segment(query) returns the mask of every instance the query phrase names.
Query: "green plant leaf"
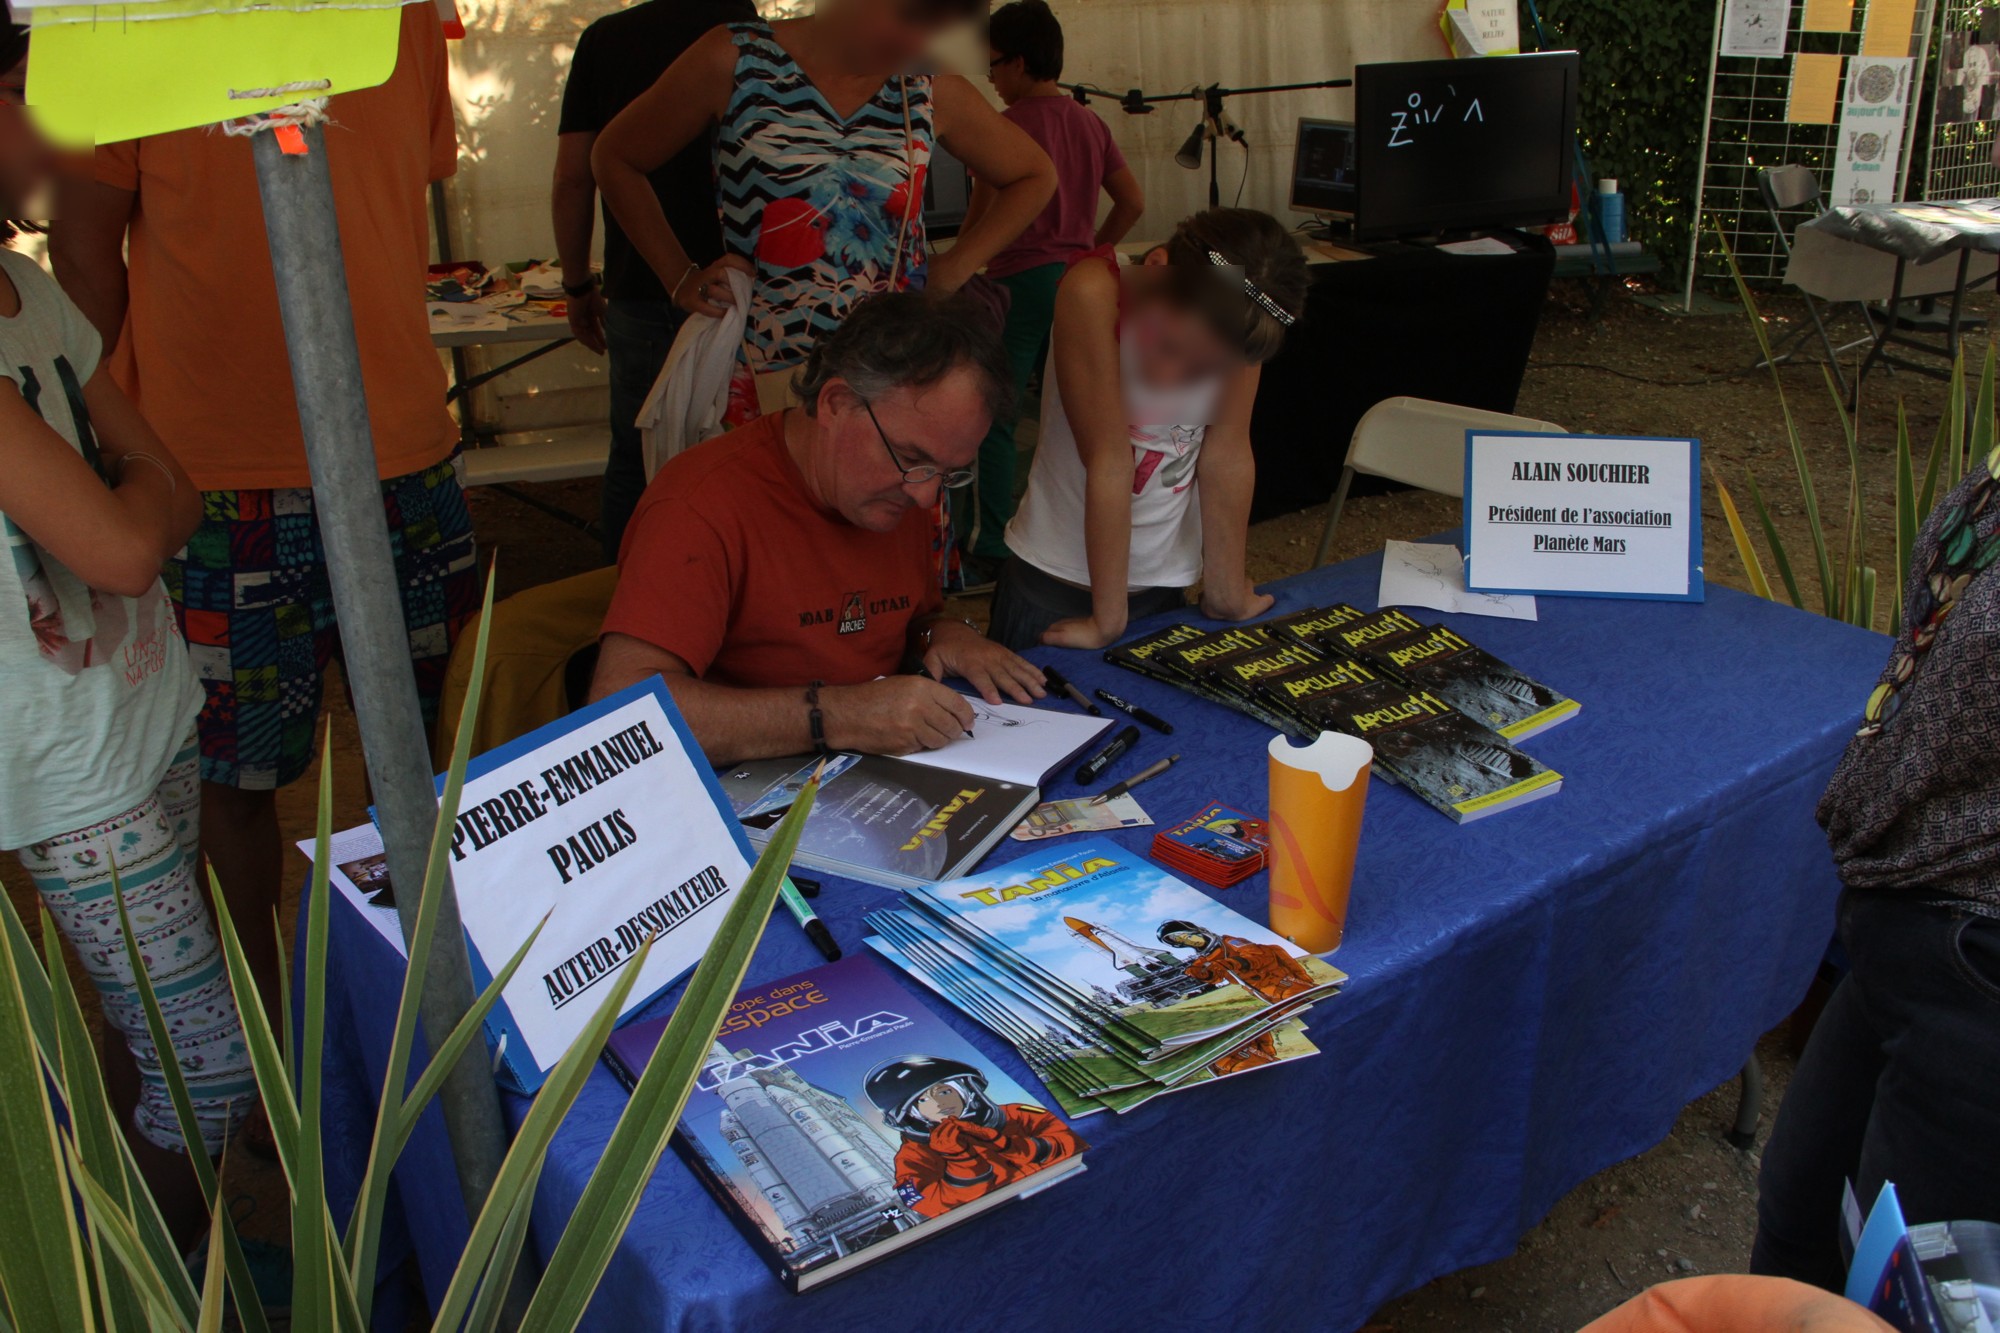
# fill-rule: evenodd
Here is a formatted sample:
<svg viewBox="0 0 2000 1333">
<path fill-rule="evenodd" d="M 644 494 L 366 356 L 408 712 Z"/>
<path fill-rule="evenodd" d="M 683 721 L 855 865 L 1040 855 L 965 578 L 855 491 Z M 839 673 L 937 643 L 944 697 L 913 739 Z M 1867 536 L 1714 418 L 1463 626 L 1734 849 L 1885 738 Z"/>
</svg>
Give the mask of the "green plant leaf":
<svg viewBox="0 0 2000 1333">
<path fill-rule="evenodd" d="M 1752 506 L 1791 604 L 1798 609 L 1804 609 L 1804 602 L 1783 543 L 1752 472 L 1746 468 L 1744 475 Z"/>
<path fill-rule="evenodd" d="M 522 1333 L 566 1333 L 578 1325 L 650 1178 L 730 1006 L 734 1001 L 792 859 L 818 791 L 817 773 L 778 825 L 723 920 L 674 1011 L 562 1233 L 522 1324 Z"/>
<path fill-rule="evenodd" d="M 425 976 L 435 939 L 436 923 L 448 890 L 451 843 L 484 685 L 494 597 L 494 567 L 490 565 L 474 643 L 471 671 L 429 851 L 381 1093 L 377 1121 L 363 1178 L 347 1229 L 343 1253 L 365 1318 L 370 1314 L 382 1219 L 391 1171 L 430 1096 L 454 1068 L 503 989 L 504 980 L 488 986 L 488 996 L 460 1021 L 452 1037 L 432 1058 L 426 1076 L 434 1071 L 437 1076 L 406 1099 L 404 1092 L 419 1017 Z M 534 939 L 532 934 L 506 969 L 509 978 Z"/>
<path fill-rule="evenodd" d="M 1910 565 L 1920 520 L 1917 510 L 1917 497 L 1913 466 L 1913 454 L 1908 417 L 1904 404 L 1899 401 L 1895 450 L 1895 501 L 1896 533 L 1894 570 L 1898 571 L 1891 592 L 1891 620 L 1889 632 L 1892 636 L 1899 634 L 1902 614 L 1902 580 Z"/>
<path fill-rule="evenodd" d="M 509 1281 L 512 1273 L 500 1272 L 493 1264 L 514 1209 L 537 1181 L 549 1146 L 574 1100 L 580 1094 L 650 952 L 650 938 L 619 971 L 609 994 L 561 1058 L 534 1099 L 513 1140 L 476 1219 L 454 1275 L 439 1305 L 433 1328 L 443 1330 L 457 1329 L 482 1283 Z"/>
<path fill-rule="evenodd" d="M 33 949 L 8 902 L 3 911 L 13 925 L 0 952 L 0 1069 L 8 1072 L 0 1081 L 0 1237 L 0 1295 L 15 1325 L 39 1333 L 84 1333 L 93 1326 L 89 1268 L 71 1197 L 62 1148 L 24 992 L 23 976 L 38 969 Z"/>
<path fill-rule="evenodd" d="M 534 1176 L 515 1204 L 500 1235 L 489 1270 L 465 1322 L 464 1333 L 497 1333 L 501 1325 L 511 1284 L 510 1279 L 522 1252 L 531 1220 L 535 1188 L 539 1181 L 540 1167 L 538 1163 Z"/>
<path fill-rule="evenodd" d="M 292 1009 L 292 985 L 284 933 L 277 906 L 273 905 L 271 927 L 278 944 L 275 955 L 278 972 L 278 992 L 280 1008 L 280 1036 L 283 1067 L 287 1088 L 296 1086 L 296 1054 L 294 1047 L 296 1029 Z"/>
<path fill-rule="evenodd" d="M 1714 480 L 1721 506 L 1740 559 L 1753 592 L 1760 597 L 1771 600 L 1772 590 L 1756 551 L 1743 524 L 1733 498 L 1718 475 Z"/>
<path fill-rule="evenodd" d="M 65 1143 L 70 1178 L 91 1227 L 92 1233 L 110 1252 L 131 1282 L 148 1313 L 148 1324 L 171 1327 L 178 1309 L 161 1270 L 153 1264 L 128 1217 L 121 1212 L 100 1183 L 76 1155 L 72 1144 Z"/>
<path fill-rule="evenodd" d="M 0 913 L 0 922 L 4 922 L 5 944 L 13 951 L 16 958 L 26 1015 L 29 1022 L 35 1048 L 41 1051 L 55 1051 L 57 1043 L 52 996 L 48 978 L 34 962 L 38 955 L 34 944 L 9 901 L 5 901 L 5 911 Z"/>
<path fill-rule="evenodd" d="M 226 1209 L 218 1208 L 212 1218 L 195 1333 L 221 1333 L 227 1294 L 223 1260 L 224 1248 L 221 1232 L 224 1222 L 222 1214 Z"/>
<path fill-rule="evenodd" d="M 1995 445 L 1996 345 L 1989 340 L 1983 362 L 1978 394 L 1972 410 L 1969 433 L 1969 450 L 1954 457 L 1952 479 L 1953 488 L 1963 478 L 1967 465 L 1982 465 Z"/>
<path fill-rule="evenodd" d="M 39 914 L 57 1033 L 57 1080 L 70 1117 L 70 1133 L 80 1158 L 101 1183 L 120 1214 L 127 1218 L 186 1322 L 194 1320 L 197 1296 L 148 1188 L 133 1185 L 139 1175 L 103 1080 L 98 1055 L 61 953 L 60 932 L 44 907 Z M 111 1328 L 142 1328 L 145 1319 L 139 1296 L 122 1270 L 97 1263 L 97 1283 L 104 1315 Z"/>
<path fill-rule="evenodd" d="M 121 881 L 115 863 L 111 867 L 113 895 L 118 911 L 122 942 L 131 961 L 130 972 L 139 995 L 148 1031 L 161 1058 L 160 1068 L 186 1144 L 201 1145 L 199 1126 L 150 975 L 137 948 L 123 896 Z M 268 1333 L 268 1322 L 253 1295 L 255 1287 L 237 1235 L 225 1209 L 223 1213 L 224 1260 L 232 1290 L 244 1294 L 237 1304 L 246 1333 Z M 205 1204 L 212 1210 L 217 1209 L 221 1187 L 212 1162 L 198 1146 L 186 1153 L 201 1188 Z M 218 893 L 213 900 L 219 928 L 226 919 L 224 901 Z M 251 987 L 252 1005 L 261 1021 L 262 1011 Z M 296 1316 L 292 1327 L 306 1333 Z M 239 999 L 239 1017 L 244 1011 Z M 243 1024 L 247 1036 L 250 1023 Z"/>
<path fill-rule="evenodd" d="M 1777 391 L 1787 437 L 1803 499 L 1807 528 L 1813 547 L 1821 583 L 1823 613 L 1830 617 L 1839 617 L 1841 590 L 1835 576 L 1808 457 L 1786 396 L 1780 371 L 1771 354 L 1771 348 L 1760 311 L 1720 226 L 1712 223 L 1717 243 L 1746 312 L 1762 356 Z M 1773 555 L 1785 576 L 1788 564 L 1774 546 Z M 1796 583 L 1787 575 L 1784 580 L 1797 605 Z M 1766 512 L 1759 514 L 1766 520 L 1767 538 L 1775 535 Z"/>
</svg>

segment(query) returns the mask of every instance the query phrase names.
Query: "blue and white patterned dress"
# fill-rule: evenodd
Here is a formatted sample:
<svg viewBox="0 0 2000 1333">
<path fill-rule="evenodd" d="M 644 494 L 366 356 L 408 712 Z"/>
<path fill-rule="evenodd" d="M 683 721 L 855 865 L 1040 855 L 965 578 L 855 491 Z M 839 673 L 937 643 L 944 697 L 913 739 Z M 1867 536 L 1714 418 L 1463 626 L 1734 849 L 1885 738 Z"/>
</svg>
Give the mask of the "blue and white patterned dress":
<svg viewBox="0 0 2000 1333">
<path fill-rule="evenodd" d="M 816 339 L 839 324 L 849 309 L 870 294 L 922 285 L 927 245 L 922 219 L 923 184 L 934 141 L 932 78 L 925 73 L 891 78 L 850 118 L 843 120 L 761 20 L 729 25 L 738 50 L 734 89 L 715 141 L 714 154 L 725 246 L 757 265 L 746 340 L 747 371 L 760 372 L 801 364 Z M 897 262 L 899 232 L 903 234 L 902 262 Z"/>
</svg>

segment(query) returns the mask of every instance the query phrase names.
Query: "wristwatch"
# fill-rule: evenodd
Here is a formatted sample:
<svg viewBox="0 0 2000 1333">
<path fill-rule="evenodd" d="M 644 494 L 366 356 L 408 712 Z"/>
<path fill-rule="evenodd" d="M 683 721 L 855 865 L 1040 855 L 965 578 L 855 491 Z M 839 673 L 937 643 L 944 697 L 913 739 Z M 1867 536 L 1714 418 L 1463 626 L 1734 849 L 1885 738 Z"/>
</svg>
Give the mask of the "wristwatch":
<svg viewBox="0 0 2000 1333">
<path fill-rule="evenodd" d="M 565 295 L 573 299 L 580 299 L 593 293 L 598 288 L 599 278 L 594 273 L 583 282 L 575 285 L 564 284 L 562 289 Z"/>
<path fill-rule="evenodd" d="M 935 630 L 941 623 L 952 622 L 962 624 L 983 638 L 984 633 L 978 625 L 966 618 L 940 614 L 931 617 L 917 630 L 918 653 L 927 652 L 933 645 Z"/>
</svg>

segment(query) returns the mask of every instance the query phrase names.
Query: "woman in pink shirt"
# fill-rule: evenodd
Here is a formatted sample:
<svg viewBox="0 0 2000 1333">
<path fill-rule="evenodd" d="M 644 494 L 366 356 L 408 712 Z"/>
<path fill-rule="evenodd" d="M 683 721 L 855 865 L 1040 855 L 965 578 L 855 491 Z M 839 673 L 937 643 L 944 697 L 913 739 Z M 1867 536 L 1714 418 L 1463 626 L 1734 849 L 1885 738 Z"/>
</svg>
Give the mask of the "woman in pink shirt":
<svg viewBox="0 0 2000 1333">
<path fill-rule="evenodd" d="M 1018 401 L 1046 349 L 1058 286 L 1069 262 L 1095 247 L 1113 245 L 1126 235 L 1144 210 L 1144 193 L 1101 119 L 1059 88 L 1064 45 L 1062 28 L 1044 0 L 1013 0 L 989 17 L 989 81 L 1007 106 L 1003 114 L 1043 147 L 1057 168 L 1057 193 L 1027 230 L 989 262 L 985 272 L 1013 294 L 1004 338 Z M 968 558 L 967 582 L 982 582 L 977 567 L 1005 561 L 1009 553 L 1003 534 L 1015 511 L 1016 454 L 1014 417 L 995 421 L 980 450 L 974 502 L 954 504 L 959 546 Z M 976 182 L 964 226 L 973 227 L 995 194 L 984 182 Z M 1101 225 L 1096 221 L 1100 188 L 1112 205 Z"/>
</svg>

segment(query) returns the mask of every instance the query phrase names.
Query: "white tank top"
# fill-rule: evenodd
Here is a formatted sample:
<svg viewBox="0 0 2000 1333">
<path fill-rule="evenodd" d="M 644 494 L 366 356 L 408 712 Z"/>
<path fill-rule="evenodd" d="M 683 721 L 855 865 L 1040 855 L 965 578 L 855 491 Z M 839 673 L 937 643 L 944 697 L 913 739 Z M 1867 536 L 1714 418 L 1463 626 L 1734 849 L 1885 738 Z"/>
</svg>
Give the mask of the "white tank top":
<svg viewBox="0 0 2000 1333">
<path fill-rule="evenodd" d="M 1135 348 L 1120 336 L 1121 385 L 1128 417 L 1128 433 L 1135 457 L 1128 588 L 1185 587 L 1199 581 L 1202 568 L 1202 537 L 1196 469 L 1200 448 L 1224 384 L 1219 378 L 1165 391 L 1144 386 L 1137 372 Z M 1060 396 L 1054 364 L 1056 351 L 1053 345 L 1043 374 L 1040 438 L 1025 496 L 1005 535 L 1010 551 L 1042 571 L 1078 586 L 1090 585 L 1085 539 L 1085 467 Z"/>
</svg>

